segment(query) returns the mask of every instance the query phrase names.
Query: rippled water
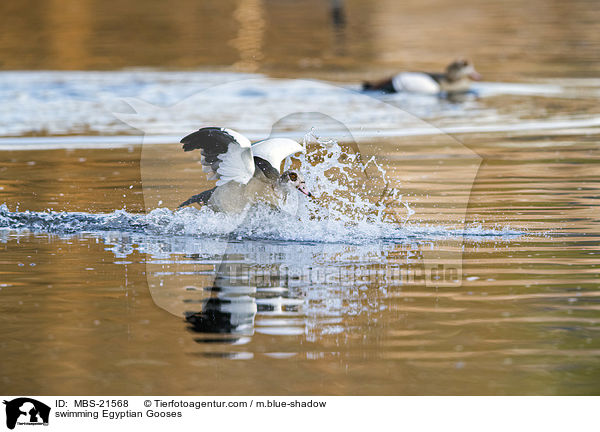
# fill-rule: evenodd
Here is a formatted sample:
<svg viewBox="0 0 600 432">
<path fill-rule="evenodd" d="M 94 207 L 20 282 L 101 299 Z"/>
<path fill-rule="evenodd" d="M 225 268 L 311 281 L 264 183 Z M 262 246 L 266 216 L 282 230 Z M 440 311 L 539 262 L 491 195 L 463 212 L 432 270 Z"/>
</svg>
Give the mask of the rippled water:
<svg viewBox="0 0 600 432">
<path fill-rule="evenodd" d="M 366 232 L 355 238 L 331 225 L 319 226 L 333 238 L 288 238 L 303 227 L 284 215 L 271 215 L 252 229 L 242 223 L 232 233 L 207 231 L 225 226 L 218 220 L 212 229 L 197 209 L 188 209 L 175 216 L 171 210 L 154 210 L 144 217 L 144 209 L 154 198 L 152 188 L 145 190 L 142 178 L 151 179 L 153 171 L 139 165 L 159 165 L 158 157 L 174 154 L 169 168 L 190 177 L 176 143 L 99 149 L 5 150 L 0 219 L 3 247 L 1 297 L 3 313 L 3 385 L 7 392 L 23 392 L 34 383 L 41 393 L 129 393 L 302 394 L 588 394 L 597 392 L 598 344 L 598 216 L 597 212 L 598 154 L 595 128 L 559 128 L 540 131 L 478 132 L 456 136 L 463 144 L 452 149 L 440 135 L 366 138 L 358 143 L 368 153 L 370 144 L 379 147 L 381 164 L 402 194 L 397 232 Z M 465 147 L 482 156 L 462 228 L 460 200 L 466 189 L 460 179 L 470 172 Z M 181 197 L 205 186 L 199 174 L 193 185 L 173 184 Z M 458 259 L 458 273 L 437 268 Z"/>
<path fill-rule="evenodd" d="M 0 125 L 0 321 L 0 394 L 599 394 L 600 218 L 598 211 L 600 125 L 596 18 L 594 2 L 474 3 L 457 8 L 455 3 L 344 2 L 344 24 L 334 20 L 326 2 L 182 2 L 179 9 L 149 1 L 138 27 L 118 24 L 133 12 L 124 4 L 63 0 L 36 7 L 0 4 L 10 30 L 0 40 Z M 308 154 L 287 162 L 303 171 L 316 199 L 293 196 L 282 213 L 260 207 L 236 218 L 203 209 L 174 210 L 186 197 L 210 187 L 197 165 L 198 155 L 183 153 L 177 141 L 189 131 L 208 125 L 227 125 L 257 140 L 273 135 L 290 137 L 306 143 Z M 411 95 L 366 95 L 358 92 L 361 80 L 405 67 L 440 68 L 450 46 L 472 56 L 486 80 L 460 101 Z M 200 66 L 207 70 L 11 71 L 7 69 L 99 69 L 154 65 L 182 69 Z M 208 12 L 227 24 L 192 31 L 188 24 Z M 29 36 L 33 24 L 43 37 Z"/>
</svg>

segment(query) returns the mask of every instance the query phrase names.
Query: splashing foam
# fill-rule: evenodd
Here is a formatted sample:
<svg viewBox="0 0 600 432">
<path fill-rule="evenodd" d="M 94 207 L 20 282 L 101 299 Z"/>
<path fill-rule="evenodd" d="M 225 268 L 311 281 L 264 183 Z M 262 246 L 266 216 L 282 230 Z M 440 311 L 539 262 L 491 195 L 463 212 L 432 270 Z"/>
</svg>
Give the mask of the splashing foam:
<svg viewBox="0 0 600 432">
<path fill-rule="evenodd" d="M 480 227 L 471 227 L 464 230 L 438 226 L 424 226 L 407 222 L 414 212 L 407 203 L 403 203 L 400 191 L 392 186 L 385 169 L 373 159 L 363 162 L 359 153 L 344 148 L 334 140 L 319 138 L 312 130 L 304 138 L 306 153 L 285 160 L 285 169 L 298 166 L 305 177 L 307 185 L 317 198 L 312 200 L 297 193 L 290 194 L 286 202 L 281 204 L 283 212 L 262 206 L 255 206 L 238 215 L 219 214 L 206 207 L 199 209 L 189 207 L 175 211 L 165 208 L 157 208 L 146 214 L 134 214 L 121 209 L 108 214 L 77 212 L 11 212 L 5 204 L 0 207 L 0 228 L 65 233 L 98 232 L 115 231 L 142 233 L 150 235 L 232 237 L 239 239 L 268 239 L 273 240 L 360 244 L 375 240 L 398 241 L 468 237 L 490 237 L 523 235 L 523 232 L 509 229 L 484 229 Z M 390 208 L 406 209 L 403 215 L 390 212 Z M 367 174 L 368 168 L 376 174 Z"/>
<path fill-rule="evenodd" d="M 118 231 L 163 236 L 189 236 L 234 237 L 239 240 L 250 238 L 289 241 L 360 244 L 375 240 L 397 242 L 457 238 L 463 236 L 473 239 L 512 237 L 524 235 L 523 231 L 507 228 L 487 229 L 480 226 L 471 226 L 462 230 L 441 226 L 408 224 L 404 226 L 399 226 L 388 223 L 376 224 L 365 222 L 349 225 L 342 221 L 328 220 L 324 222 L 315 219 L 307 221 L 292 218 L 288 215 L 261 207 L 255 208 L 243 215 L 227 215 L 214 212 L 207 208 L 198 209 L 188 208 L 178 211 L 162 208 L 156 209 L 147 214 L 133 214 L 121 209 L 110 213 L 62 212 L 11 212 L 5 203 L 0 208 L 0 229 L 21 230 L 69 234 Z"/>
</svg>

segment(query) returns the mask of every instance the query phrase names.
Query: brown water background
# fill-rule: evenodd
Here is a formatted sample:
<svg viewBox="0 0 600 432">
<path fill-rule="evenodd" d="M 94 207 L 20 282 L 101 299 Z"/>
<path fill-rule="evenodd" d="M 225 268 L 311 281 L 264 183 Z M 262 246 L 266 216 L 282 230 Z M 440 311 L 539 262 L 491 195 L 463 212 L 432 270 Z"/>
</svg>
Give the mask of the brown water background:
<svg viewBox="0 0 600 432">
<path fill-rule="evenodd" d="M 369 72 L 375 74 L 406 69 L 440 69 L 454 57 L 461 55 L 472 57 L 487 80 L 496 81 L 546 77 L 597 77 L 600 70 L 600 37 L 597 30 L 600 14 L 597 2 L 593 0 L 561 1 L 539 0 L 527 1 L 482 1 L 470 0 L 459 2 L 443 0 L 408 1 L 382 0 L 300 0 L 296 1 L 252 0 L 197 1 L 183 0 L 165 2 L 160 0 L 122 2 L 117 0 L 28 0 L 1 2 L 2 29 L 0 33 L 0 69 L 110 70 L 131 67 L 145 67 L 183 69 L 216 67 L 297 77 Z"/>
</svg>

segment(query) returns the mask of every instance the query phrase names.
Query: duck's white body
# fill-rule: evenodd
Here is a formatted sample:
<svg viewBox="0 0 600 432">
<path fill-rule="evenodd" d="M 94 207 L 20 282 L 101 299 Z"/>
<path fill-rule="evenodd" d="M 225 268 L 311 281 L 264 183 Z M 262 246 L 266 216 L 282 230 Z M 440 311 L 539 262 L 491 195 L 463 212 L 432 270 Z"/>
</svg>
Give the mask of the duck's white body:
<svg viewBox="0 0 600 432">
<path fill-rule="evenodd" d="M 440 93 L 442 90 L 440 84 L 430 75 L 426 73 L 416 72 L 402 72 L 392 77 L 392 86 L 396 92 L 406 92 L 428 94 L 434 95 Z"/>
</svg>

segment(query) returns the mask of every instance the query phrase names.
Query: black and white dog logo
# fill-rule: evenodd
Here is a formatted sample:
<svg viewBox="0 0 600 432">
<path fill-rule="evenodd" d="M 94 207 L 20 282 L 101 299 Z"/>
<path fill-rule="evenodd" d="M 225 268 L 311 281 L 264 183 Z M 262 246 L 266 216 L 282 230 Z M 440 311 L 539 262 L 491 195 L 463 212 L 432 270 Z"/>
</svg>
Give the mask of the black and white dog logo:
<svg viewBox="0 0 600 432">
<path fill-rule="evenodd" d="M 49 420 L 50 411 L 50 407 L 41 402 L 31 398 L 22 397 L 3 402 L 6 406 L 6 424 L 9 429 L 14 429 L 17 424 L 22 425 L 47 425 Z"/>
</svg>

